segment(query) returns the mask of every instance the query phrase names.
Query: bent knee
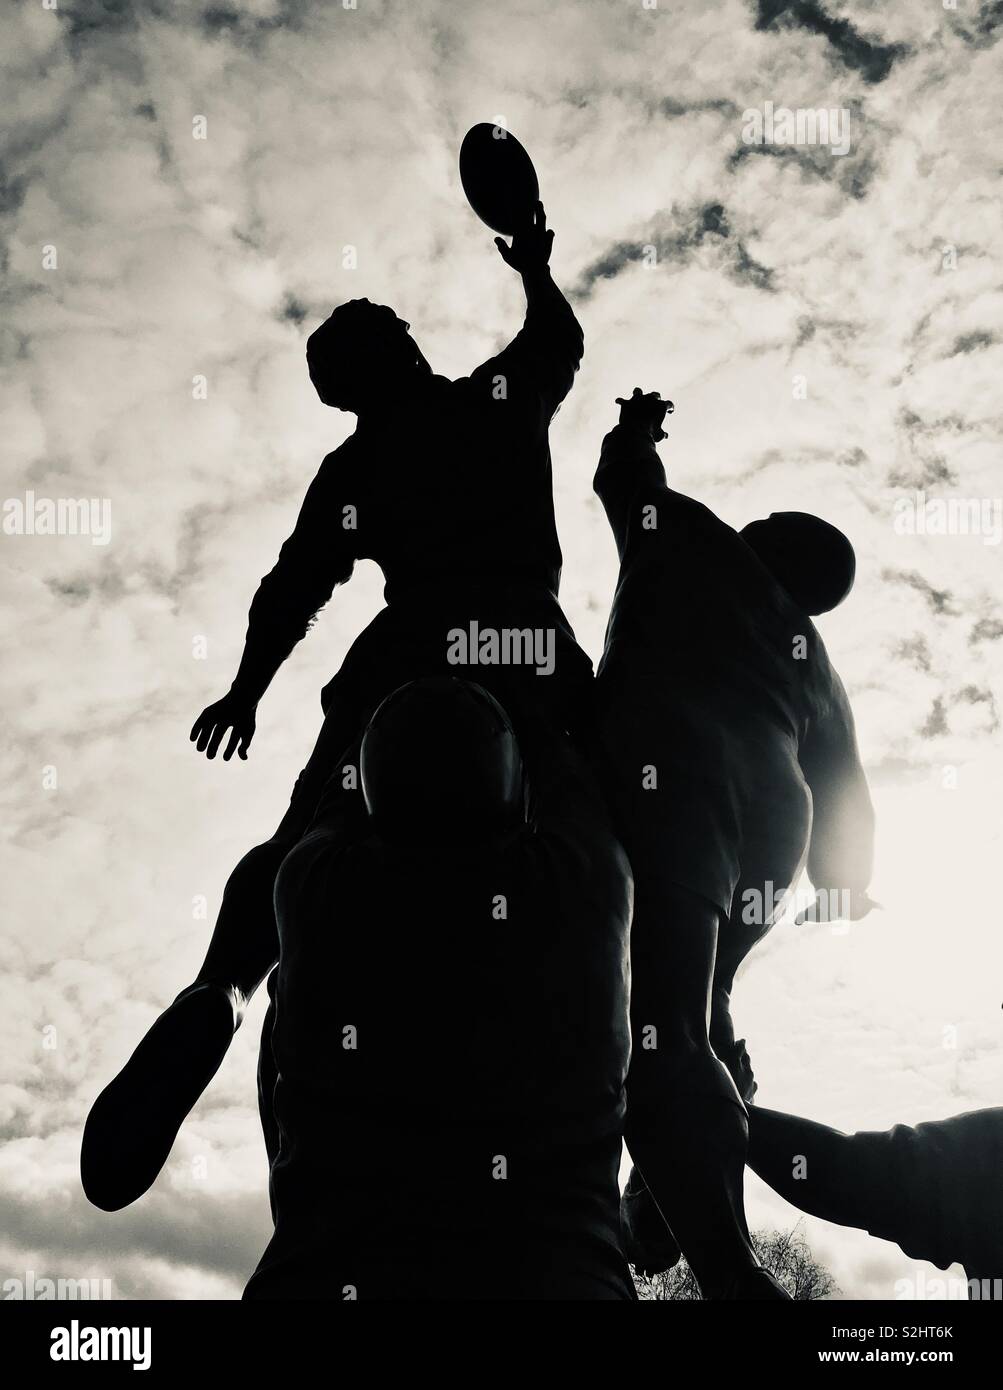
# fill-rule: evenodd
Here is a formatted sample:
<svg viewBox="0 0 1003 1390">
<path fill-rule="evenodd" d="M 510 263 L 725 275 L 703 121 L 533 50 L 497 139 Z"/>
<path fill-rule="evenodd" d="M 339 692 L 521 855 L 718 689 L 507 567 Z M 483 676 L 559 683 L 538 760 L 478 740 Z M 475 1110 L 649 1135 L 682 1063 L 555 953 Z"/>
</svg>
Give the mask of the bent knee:
<svg viewBox="0 0 1003 1390">
<path fill-rule="evenodd" d="M 224 898 L 237 896 L 243 899 L 247 894 L 256 895 L 262 892 L 270 897 L 279 868 L 291 847 L 288 843 L 273 838 L 254 847 L 243 856 L 229 876 L 224 892 Z"/>
</svg>

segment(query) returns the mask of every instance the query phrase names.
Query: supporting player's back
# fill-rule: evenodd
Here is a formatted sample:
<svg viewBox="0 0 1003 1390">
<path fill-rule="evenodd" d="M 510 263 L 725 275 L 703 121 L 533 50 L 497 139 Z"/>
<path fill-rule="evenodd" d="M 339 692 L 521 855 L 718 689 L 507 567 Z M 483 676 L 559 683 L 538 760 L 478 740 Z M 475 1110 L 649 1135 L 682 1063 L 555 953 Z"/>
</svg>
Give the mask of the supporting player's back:
<svg viewBox="0 0 1003 1390">
<path fill-rule="evenodd" d="M 588 1245 L 611 1270 L 618 1267 L 618 1170 L 628 1052 L 625 962 L 629 883 L 619 850 L 590 867 L 572 848 L 526 829 L 503 851 L 402 856 L 375 840 L 340 849 L 321 835 L 304 841 L 284 869 L 278 892 L 283 944 L 273 1045 L 279 1077 L 274 1102 L 282 1140 L 272 1179 L 278 1228 L 254 1280 L 260 1291 L 328 1263 L 331 1279 L 372 1285 L 421 1250 L 430 1270 L 472 1254 L 511 1269 L 528 1247 L 558 1250 L 557 1263 Z"/>
</svg>

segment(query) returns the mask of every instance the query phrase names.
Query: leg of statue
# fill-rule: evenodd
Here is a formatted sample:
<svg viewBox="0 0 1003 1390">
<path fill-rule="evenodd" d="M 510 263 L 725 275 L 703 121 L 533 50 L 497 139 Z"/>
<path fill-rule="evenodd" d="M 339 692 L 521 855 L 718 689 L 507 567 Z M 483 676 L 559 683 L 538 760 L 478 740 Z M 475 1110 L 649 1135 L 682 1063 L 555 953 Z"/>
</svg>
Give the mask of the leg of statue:
<svg viewBox="0 0 1003 1390">
<path fill-rule="evenodd" d="M 123 1068 L 95 1100 L 85 1126 L 81 1151 L 81 1178 L 88 1200 L 105 1210 L 119 1210 L 146 1192 L 163 1168 L 181 1125 L 220 1067 L 252 995 L 278 959 L 279 949 L 273 902 L 274 883 L 280 864 L 308 827 L 321 792 L 339 754 L 350 744 L 356 731 L 352 720 L 331 709 L 326 718 L 309 762 L 297 780 L 289 806 L 273 837 L 244 854 L 228 879 L 206 957 L 196 977 L 159 1016 Z"/>
<path fill-rule="evenodd" d="M 628 1085 L 627 1145 L 646 1183 L 707 1298 L 786 1297 L 761 1269 L 752 1246 L 744 1212 L 743 1181 L 748 1139 L 748 1122 L 745 1107 L 728 1072 L 711 1049 L 708 1032 L 710 998 L 718 930 L 718 910 L 712 903 L 674 884 L 652 882 L 658 875 L 637 873 L 639 886 L 631 945 L 633 1057 Z"/>
</svg>

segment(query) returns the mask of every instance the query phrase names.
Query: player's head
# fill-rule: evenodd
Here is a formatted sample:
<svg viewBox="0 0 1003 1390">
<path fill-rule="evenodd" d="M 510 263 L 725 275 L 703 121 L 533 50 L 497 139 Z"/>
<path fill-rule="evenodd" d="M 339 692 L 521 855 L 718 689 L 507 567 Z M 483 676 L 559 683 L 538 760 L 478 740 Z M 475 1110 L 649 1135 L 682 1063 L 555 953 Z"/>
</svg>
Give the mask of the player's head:
<svg viewBox="0 0 1003 1390">
<path fill-rule="evenodd" d="M 834 608 L 848 596 L 854 582 L 856 562 L 853 546 L 845 534 L 817 516 L 800 512 L 780 512 L 745 526 L 740 533 L 762 562 L 801 608 L 810 615 L 822 614 Z"/>
<path fill-rule="evenodd" d="M 360 758 L 361 782 L 367 808 L 382 834 L 409 842 L 478 841 L 509 830 L 525 817 L 523 763 L 511 722 L 501 705 L 481 686 L 456 678 L 436 677 L 412 681 L 387 697 L 375 711 L 363 735 Z"/>
<path fill-rule="evenodd" d="M 309 336 L 306 353 L 311 380 L 323 404 L 357 413 L 383 403 L 388 409 L 409 380 L 432 371 L 410 334 L 410 325 L 399 318 L 393 310 L 364 298 L 349 301 L 337 307 L 326 321 Z"/>
</svg>

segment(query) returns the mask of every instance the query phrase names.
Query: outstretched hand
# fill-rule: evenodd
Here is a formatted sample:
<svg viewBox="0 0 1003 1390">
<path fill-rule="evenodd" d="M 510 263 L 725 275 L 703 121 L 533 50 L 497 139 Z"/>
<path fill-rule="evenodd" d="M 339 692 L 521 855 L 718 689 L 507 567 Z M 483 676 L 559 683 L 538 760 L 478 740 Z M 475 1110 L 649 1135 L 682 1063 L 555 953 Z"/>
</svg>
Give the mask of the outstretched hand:
<svg viewBox="0 0 1003 1390">
<path fill-rule="evenodd" d="M 220 700 L 207 707 L 200 715 L 193 726 L 190 735 L 190 741 L 195 742 L 199 753 L 205 752 L 210 760 L 214 758 L 226 734 L 230 730 L 230 737 L 223 755 L 224 761 L 229 761 L 236 750 L 243 761 L 247 759 L 247 751 L 254 735 L 256 705 L 238 697 L 231 691 Z"/>
<path fill-rule="evenodd" d="M 555 233 L 547 228 L 545 210 L 542 202 L 537 202 L 528 224 L 513 235 L 511 244 L 506 243 L 502 237 L 495 237 L 495 244 L 505 263 L 523 275 L 544 269 L 548 265 Z"/>
<path fill-rule="evenodd" d="M 674 412 L 674 405 L 672 401 L 662 399 L 657 392 L 644 393 L 640 387 L 635 387 L 630 398 L 616 398 L 616 403 L 621 406 L 619 423 L 633 425 L 640 428 L 650 436 L 654 443 L 668 438 L 662 426 L 665 416 Z"/>
</svg>

